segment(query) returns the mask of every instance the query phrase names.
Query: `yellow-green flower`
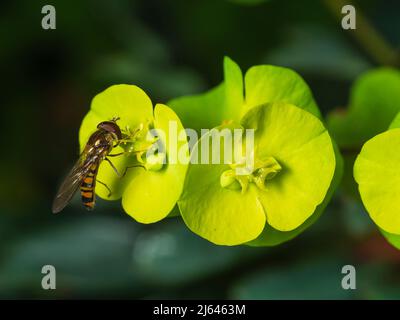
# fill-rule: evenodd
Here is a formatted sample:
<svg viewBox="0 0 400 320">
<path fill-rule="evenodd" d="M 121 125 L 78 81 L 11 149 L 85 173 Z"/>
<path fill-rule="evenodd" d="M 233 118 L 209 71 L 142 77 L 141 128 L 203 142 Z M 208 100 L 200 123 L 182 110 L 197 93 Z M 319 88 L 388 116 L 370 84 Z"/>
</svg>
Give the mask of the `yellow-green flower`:
<svg viewBox="0 0 400 320">
<path fill-rule="evenodd" d="M 255 160 L 260 166 L 246 176 L 235 176 L 232 170 L 240 164 L 220 164 L 190 165 L 186 178 L 184 191 L 178 203 L 184 221 L 192 231 L 217 244 L 230 245 L 245 243 L 252 245 L 275 245 L 294 237 L 317 219 L 329 200 L 340 179 L 341 173 L 341 159 L 336 147 L 320 119 L 320 113 L 308 87 L 302 78 L 292 70 L 268 65 L 251 67 L 243 77 L 240 69 L 230 58 L 225 58 L 224 64 L 225 82 L 205 94 L 175 99 L 169 103 L 181 118 L 185 126 L 199 130 L 201 128 L 231 129 L 238 128 L 255 129 Z M 203 136 L 195 147 L 201 149 L 201 141 L 209 137 Z"/>
<path fill-rule="evenodd" d="M 121 175 L 126 171 L 126 175 L 120 178 L 110 164 L 104 161 L 100 165 L 97 179 L 106 184 L 112 191 L 111 196 L 103 185 L 97 183 L 96 194 L 100 197 L 107 200 L 116 200 L 122 198 L 123 209 L 136 220 L 143 223 L 150 223 L 158 221 L 166 217 L 173 208 L 182 191 L 187 165 L 183 163 L 169 163 L 169 121 L 176 123 L 178 132 L 183 129 L 181 122 L 172 109 L 165 105 L 157 104 L 153 110 L 152 102 L 145 92 L 136 86 L 122 84 L 112 86 L 99 94 L 93 99 L 90 110 L 82 122 L 79 137 L 82 151 L 89 137 L 96 129 L 97 123 L 117 117 L 119 118 L 117 123 L 129 139 L 112 150 L 111 154 L 125 153 L 122 155 L 109 158 Z M 148 137 L 152 129 L 161 130 L 167 134 L 160 135 L 157 143 L 163 144 L 166 152 L 160 160 L 166 159 L 166 163 L 150 161 L 155 159 L 146 159 L 146 151 L 154 145 Z M 188 153 L 187 141 L 177 141 L 177 148 Z"/>
<path fill-rule="evenodd" d="M 387 131 L 377 135 L 365 143 L 354 165 L 354 177 L 358 184 L 362 201 L 371 218 L 377 225 L 388 240 L 397 247 L 400 248 L 400 169 L 400 115 L 399 113 Z"/>
</svg>

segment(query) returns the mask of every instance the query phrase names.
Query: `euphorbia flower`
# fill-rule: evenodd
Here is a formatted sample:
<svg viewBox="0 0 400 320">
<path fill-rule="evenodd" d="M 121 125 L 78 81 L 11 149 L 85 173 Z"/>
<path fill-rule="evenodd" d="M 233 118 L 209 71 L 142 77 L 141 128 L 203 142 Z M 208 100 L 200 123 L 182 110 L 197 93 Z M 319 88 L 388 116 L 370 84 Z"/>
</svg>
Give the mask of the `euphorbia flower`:
<svg viewBox="0 0 400 320">
<path fill-rule="evenodd" d="M 341 159 L 334 144 L 319 117 L 320 113 L 308 87 L 301 77 L 291 70 L 273 66 L 258 66 L 250 68 L 243 78 L 240 68 L 230 58 L 225 58 L 224 71 L 226 80 L 220 85 L 206 94 L 175 99 L 169 103 L 183 121 L 185 127 L 204 128 L 231 128 L 221 123 L 230 123 L 230 126 L 256 129 L 256 146 L 254 151 L 255 161 L 259 166 L 245 177 L 234 177 L 232 170 L 238 164 L 224 165 L 191 165 L 186 178 L 184 191 L 178 203 L 183 219 L 192 231 L 217 244 L 234 245 L 248 242 L 252 245 L 275 245 L 295 236 L 316 220 L 332 195 L 341 175 Z M 203 136 L 196 146 L 201 145 L 201 140 L 208 138 Z M 196 116 L 200 118 L 200 123 L 196 121 Z"/>
<path fill-rule="evenodd" d="M 280 231 L 292 231 L 304 223 L 314 212 L 316 208 L 324 199 L 331 182 L 335 169 L 335 156 L 333 146 L 328 133 L 320 120 L 308 112 L 287 103 L 276 102 L 253 108 L 243 117 L 241 125 L 246 129 L 251 128 L 255 129 L 255 140 L 254 161 L 259 164 L 247 175 L 237 176 L 238 182 L 245 178 L 246 184 L 240 183 L 240 188 L 229 188 L 229 183 L 221 185 L 221 177 L 232 171 L 231 166 L 222 164 L 190 165 L 183 194 L 178 203 L 183 219 L 192 231 L 217 244 L 234 245 L 254 240 L 261 234 L 266 224 Z M 201 148 L 201 140 L 208 138 L 204 135 L 195 147 Z M 260 172 L 272 173 L 268 178 Z"/>
<path fill-rule="evenodd" d="M 358 184 L 362 201 L 371 218 L 378 226 L 391 243 L 397 247 L 400 248 L 400 177 L 400 112 L 387 131 L 377 135 L 365 143 L 354 165 L 354 177 Z"/>
<path fill-rule="evenodd" d="M 101 184 L 96 185 L 96 194 L 100 197 L 107 200 L 116 200 L 122 197 L 122 204 L 125 211 L 139 222 L 150 223 L 158 221 L 166 217 L 173 208 L 182 191 L 187 165 L 183 163 L 169 163 L 169 151 L 168 147 L 169 131 L 169 121 L 176 122 L 178 132 L 183 129 L 181 122 L 173 110 L 165 105 L 157 104 L 153 110 L 152 102 L 145 92 L 135 85 L 112 85 L 93 99 L 90 110 L 83 120 L 80 130 L 80 147 L 82 151 L 88 139 L 96 128 L 97 124 L 103 121 L 118 117 L 117 123 L 126 135 L 130 135 L 131 139 L 114 148 L 110 154 L 124 154 L 109 158 L 120 174 L 119 176 L 108 162 L 103 161 L 99 167 L 98 180 L 106 184 L 112 191 L 111 196 L 107 189 Z M 148 137 L 150 129 L 161 130 L 166 134 L 159 136 L 158 142 L 164 146 L 165 154 L 152 155 L 166 161 L 150 161 L 146 157 L 146 151 L 154 145 Z M 177 141 L 177 148 L 184 152 L 188 153 L 187 141 Z M 125 176 L 119 177 L 125 172 Z"/>
</svg>

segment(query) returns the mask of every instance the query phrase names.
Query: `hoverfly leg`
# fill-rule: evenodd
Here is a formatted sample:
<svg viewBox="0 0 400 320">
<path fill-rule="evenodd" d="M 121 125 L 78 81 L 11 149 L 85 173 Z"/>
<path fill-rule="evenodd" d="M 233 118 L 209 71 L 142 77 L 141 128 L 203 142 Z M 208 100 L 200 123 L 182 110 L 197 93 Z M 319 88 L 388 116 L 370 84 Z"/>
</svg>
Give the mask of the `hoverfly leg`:
<svg viewBox="0 0 400 320">
<path fill-rule="evenodd" d="M 122 178 L 124 177 L 129 169 L 137 167 L 141 167 L 145 168 L 143 165 L 139 164 L 137 165 L 127 166 L 124 171 L 123 175 L 120 177 Z"/>
<path fill-rule="evenodd" d="M 108 154 L 107 157 L 115 157 L 120 156 L 128 152 L 119 152 L 121 153 L 113 154 Z"/>
<path fill-rule="evenodd" d="M 118 176 L 118 177 L 122 177 L 121 176 L 117 169 L 111 161 L 111 160 L 106 157 L 105 159 L 111 166 Z"/>
<path fill-rule="evenodd" d="M 107 189 L 109 193 L 108 193 L 107 197 L 110 197 L 112 194 L 112 192 L 110 188 L 103 182 L 99 180 L 96 180 L 96 182 L 101 184 L 102 185 Z"/>
</svg>

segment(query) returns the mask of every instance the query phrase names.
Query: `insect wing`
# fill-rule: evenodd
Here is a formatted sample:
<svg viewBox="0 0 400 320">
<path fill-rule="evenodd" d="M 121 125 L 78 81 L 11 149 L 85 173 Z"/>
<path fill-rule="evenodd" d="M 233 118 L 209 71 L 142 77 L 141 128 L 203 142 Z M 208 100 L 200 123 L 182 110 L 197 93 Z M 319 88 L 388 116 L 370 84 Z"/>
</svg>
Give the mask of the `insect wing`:
<svg viewBox="0 0 400 320">
<path fill-rule="evenodd" d="M 80 157 L 76 163 L 62 183 L 56 196 L 53 203 L 52 210 L 53 213 L 57 213 L 61 211 L 68 203 L 71 199 L 81 184 L 84 178 L 87 174 L 89 172 L 90 168 L 94 161 L 88 160 L 84 160 L 88 158 L 83 152 Z"/>
</svg>

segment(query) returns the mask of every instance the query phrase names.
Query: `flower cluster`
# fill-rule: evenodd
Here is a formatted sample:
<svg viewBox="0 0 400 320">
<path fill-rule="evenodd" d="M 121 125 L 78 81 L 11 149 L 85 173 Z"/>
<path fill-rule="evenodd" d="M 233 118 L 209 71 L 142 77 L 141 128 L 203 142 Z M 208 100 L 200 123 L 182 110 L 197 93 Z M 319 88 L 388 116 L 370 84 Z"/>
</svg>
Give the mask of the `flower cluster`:
<svg viewBox="0 0 400 320">
<path fill-rule="evenodd" d="M 229 58 L 224 59 L 224 80 L 220 85 L 206 93 L 174 99 L 165 105 L 157 104 L 154 109 L 148 96 L 138 87 L 131 85 L 114 85 L 93 98 L 91 109 L 83 121 L 80 132 L 81 149 L 98 123 L 114 117 L 120 117 L 118 124 L 130 139 L 122 142 L 112 152 L 123 154 L 113 159 L 116 169 L 121 172 L 131 167 L 121 179 L 108 164 L 102 163 L 97 177 L 114 191 L 109 198 L 107 189 L 99 185 L 95 192 L 102 198 L 112 200 L 122 199 L 123 209 L 136 220 L 143 223 L 152 223 L 167 217 L 177 203 L 183 220 L 190 230 L 215 244 L 226 245 L 247 244 L 257 246 L 276 245 L 294 237 L 315 221 L 325 208 L 340 180 L 342 169 L 341 157 L 321 118 L 320 112 L 307 85 L 299 75 L 290 69 L 267 65 L 256 66 L 249 69 L 244 76 L 238 66 Z M 213 163 L 174 162 L 171 155 L 179 148 L 189 157 L 203 153 L 213 131 L 223 129 L 229 131 L 242 130 L 243 139 L 233 141 L 233 150 L 242 149 L 248 130 L 254 133 L 252 149 L 253 165 L 250 170 L 243 161 Z M 168 129 L 171 121 L 177 122 L 178 129 L 193 129 L 200 133 L 202 129 L 211 129 L 196 141 L 181 139 L 173 146 Z M 156 143 L 163 145 L 163 152 L 147 156 Z M 225 144 L 210 147 L 213 153 L 224 154 Z M 154 141 L 147 139 L 152 132 Z"/>
</svg>

